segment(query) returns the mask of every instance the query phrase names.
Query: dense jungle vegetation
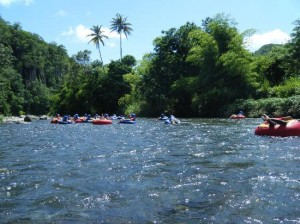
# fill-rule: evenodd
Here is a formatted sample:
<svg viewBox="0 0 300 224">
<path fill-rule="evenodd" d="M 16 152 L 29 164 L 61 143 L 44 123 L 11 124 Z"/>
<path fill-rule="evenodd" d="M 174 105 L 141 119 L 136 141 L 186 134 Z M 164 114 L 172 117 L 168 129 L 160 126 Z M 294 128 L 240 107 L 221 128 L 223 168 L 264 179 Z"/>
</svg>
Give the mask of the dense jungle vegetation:
<svg viewBox="0 0 300 224">
<path fill-rule="evenodd" d="M 0 17 L 0 114 L 4 115 L 37 114 L 35 115 L 62 113 L 60 114 L 89 113 L 93 114 L 109 113 L 126 114 L 134 112 L 140 116 L 159 116 L 162 112 L 174 114 L 179 117 L 228 117 L 242 109 L 248 117 L 256 117 L 266 113 L 272 116 L 290 115 L 296 117 L 300 117 L 300 19 L 294 22 L 294 28 L 291 34 L 291 41 L 283 45 L 266 45 L 253 54 L 245 48 L 247 37 L 252 34 L 251 30 L 242 33 L 237 30 L 236 23 L 230 18 L 221 13 L 211 18 L 204 19 L 201 25 L 188 22 L 178 28 L 171 28 L 153 40 L 153 52 L 145 55 L 141 61 L 137 61 L 132 55 L 121 56 L 119 60 L 112 61 L 108 64 L 103 64 L 99 47 L 100 60 L 91 61 L 91 51 L 83 50 L 70 57 L 64 46 L 53 43 L 46 43 L 39 35 L 23 30 L 19 23 L 10 24 Z M 101 30 L 101 26 L 93 26 L 94 30 Z"/>
</svg>

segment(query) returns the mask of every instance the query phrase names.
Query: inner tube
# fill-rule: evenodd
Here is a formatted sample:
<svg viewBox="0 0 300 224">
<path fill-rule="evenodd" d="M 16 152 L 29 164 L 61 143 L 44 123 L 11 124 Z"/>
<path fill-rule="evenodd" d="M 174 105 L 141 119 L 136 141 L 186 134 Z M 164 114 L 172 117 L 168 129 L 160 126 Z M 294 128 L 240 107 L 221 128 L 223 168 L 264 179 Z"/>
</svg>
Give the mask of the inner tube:
<svg viewBox="0 0 300 224">
<path fill-rule="evenodd" d="M 168 119 L 164 121 L 166 125 L 167 124 L 180 124 L 181 123 L 179 119 L 175 118 L 171 121 L 172 120 Z"/>
<path fill-rule="evenodd" d="M 75 123 L 83 123 L 85 121 L 83 120 L 79 118 L 79 119 L 74 120 Z"/>
<path fill-rule="evenodd" d="M 245 116 L 243 115 L 233 115 L 229 118 L 234 119 L 245 119 Z"/>
<path fill-rule="evenodd" d="M 163 116 L 163 117 L 158 118 L 158 120 L 163 120 L 164 121 L 168 119 L 168 117 L 167 116 Z"/>
<path fill-rule="evenodd" d="M 99 125 L 105 125 L 112 124 L 112 120 L 102 119 L 94 119 L 92 122 L 92 124 Z"/>
<path fill-rule="evenodd" d="M 74 122 L 70 121 L 59 121 L 59 124 L 72 124 Z"/>
<path fill-rule="evenodd" d="M 282 137 L 296 136 L 300 136 L 300 122 L 297 120 L 293 119 L 293 120 L 288 121 L 288 123 L 284 125 L 285 124 L 279 124 L 271 125 L 266 122 L 265 122 L 261 124 L 255 128 L 255 135 L 275 136 Z"/>
<path fill-rule="evenodd" d="M 118 123 L 125 124 L 135 124 L 136 122 L 132 120 L 126 119 L 124 120 L 122 120 Z"/>
<path fill-rule="evenodd" d="M 59 123 L 59 119 L 55 118 L 53 118 L 50 123 L 55 124 Z"/>
</svg>

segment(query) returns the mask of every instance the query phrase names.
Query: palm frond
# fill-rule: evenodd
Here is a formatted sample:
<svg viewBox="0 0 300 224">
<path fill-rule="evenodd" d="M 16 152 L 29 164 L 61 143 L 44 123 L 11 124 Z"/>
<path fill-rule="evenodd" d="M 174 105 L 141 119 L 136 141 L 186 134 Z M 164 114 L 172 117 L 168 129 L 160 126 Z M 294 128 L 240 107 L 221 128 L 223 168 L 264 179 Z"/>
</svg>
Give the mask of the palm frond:
<svg viewBox="0 0 300 224">
<path fill-rule="evenodd" d="M 102 58 L 100 48 L 100 44 L 101 42 L 104 47 L 104 40 L 103 40 L 104 38 L 108 39 L 108 38 L 105 34 L 104 36 L 102 29 L 101 31 L 102 26 L 100 25 L 101 26 L 96 25 L 95 27 L 95 25 L 90 29 L 92 32 L 93 33 L 86 35 L 92 37 L 88 43 L 93 42 L 96 46 L 96 47 L 99 51 L 99 53 L 101 61 L 102 63 Z"/>
</svg>

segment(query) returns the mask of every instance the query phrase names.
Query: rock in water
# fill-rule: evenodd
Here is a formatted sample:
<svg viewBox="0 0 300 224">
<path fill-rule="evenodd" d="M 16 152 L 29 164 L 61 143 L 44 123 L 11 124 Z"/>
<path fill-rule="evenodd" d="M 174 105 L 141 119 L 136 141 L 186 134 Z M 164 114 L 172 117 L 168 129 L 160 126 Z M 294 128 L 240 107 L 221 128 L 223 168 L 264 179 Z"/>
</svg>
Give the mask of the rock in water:
<svg viewBox="0 0 300 224">
<path fill-rule="evenodd" d="M 24 118 L 24 122 L 31 122 L 32 120 L 29 116 L 25 116 Z"/>
</svg>

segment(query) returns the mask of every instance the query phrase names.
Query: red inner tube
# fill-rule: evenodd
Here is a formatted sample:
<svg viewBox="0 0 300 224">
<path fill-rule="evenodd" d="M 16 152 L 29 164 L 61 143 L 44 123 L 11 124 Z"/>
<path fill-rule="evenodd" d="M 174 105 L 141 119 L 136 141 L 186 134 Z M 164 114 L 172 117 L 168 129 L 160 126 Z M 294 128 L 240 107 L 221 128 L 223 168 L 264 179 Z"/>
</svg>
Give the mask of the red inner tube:
<svg viewBox="0 0 300 224">
<path fill-rule="evenodd" d="M 297 120 L 291 120 L 285 125 L 281 125 L 277 124 L 273 126 L 268 124 L 267 122 L 264 123 L 259 125 L 255 130 L 255 134 L 258 135 L 277 136 L 283 137 L 294 136 L 300 136 L 300 122 Z"/>
<path fill-rule="evenodd" d="M 112 124 L 112 120 L 102 119 L 96 119 L 91 122 L 94 124 L 103 125 L 108 124 Z"/>
</svg>

